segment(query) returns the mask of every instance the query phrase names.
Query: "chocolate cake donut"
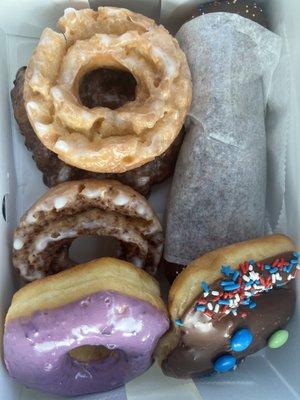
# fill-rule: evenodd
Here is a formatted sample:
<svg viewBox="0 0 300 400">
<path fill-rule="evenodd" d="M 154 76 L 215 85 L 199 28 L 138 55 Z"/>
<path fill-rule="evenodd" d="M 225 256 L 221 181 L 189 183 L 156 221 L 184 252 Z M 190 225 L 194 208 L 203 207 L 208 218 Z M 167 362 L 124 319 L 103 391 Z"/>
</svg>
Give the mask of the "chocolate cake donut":
<svg viewBox="0 0 300 400">
<path fill-rule="evenodd" d="M 157 357 L 165 374 L 180 378 L 203 376 L 216 372 L 225 372 L 235 368 L 239 362 L 249 355 L 266 346 L 270 337 L 287 324 L 293 314 L 295 306 L 295 289 L 292 282 L 299 268 L 299 254 L 294 252 L 295 248 L 290 239 L 282 235 L 275 235 L 236 244 L 208 253 L 194 261 L 177 277 L 169 293 L 169 311 L 173 320 L 173 327 L 160 342 Z M 255 257 L 258 261 L 251 260 Z"/>
<path fill-rule="evenodd" d="M 162 253 L 163 239 L 162 228 L 155 214 L 144 197 L 130 188 L 116 181 L 104 180 L 81 180 L 77 181 L 65 182 L 52 188 L 35 203 L 24 215 L 15 231 L 13 246 L 13 264 L 25 280 L 32 281 L 68 268 L 76 263 L 69 258 L 69 249 L 74 239 L 80 236 L 92 235 L 113 237 L 119 240 L 120 246 L 119 258 L 132 262 L 138 267 L 145 269 L 151 274 L 155 274 Z"/>
<path fill-rule="evenodd" d="M 144 195 L 149 195 L 152 185 L 162 182 L 171 175 L 174 169 L 178 153 L 181 146 L 184 134 L 184 127 L 171 145 L 163 154 L 157 157 L 152 161 L 132 170 L 121 173 L 114 174 L 102 173 L 94 173 L 71 166 L 60 160 L 56 154 L 44 146 L 35 133 L 28 118 L 24 104 L 23 92 L 26 67 L 23 67 L 18 70 L 11 93 L 11 97 L 14 115 L 19 127 L 20 132 L 25 138 L 25 144 L 28 150 L 32 152 L 34 161 L 43 175 L 43 180 L 46 186 L 51 187 L 66 181 L 91 178 L 96 179 L 115 179 L 131 187 Z M 113 109 L 134 98 L 134 94 L 135 82 L 130 74 L 126 74 L 126 72 L 106 69 L 100 69 L 91 72 L 83 78 L 80 88 L 80 97 L 83 104 L 90 108 L 100 106 L 105 106 Z"/>
</svg>

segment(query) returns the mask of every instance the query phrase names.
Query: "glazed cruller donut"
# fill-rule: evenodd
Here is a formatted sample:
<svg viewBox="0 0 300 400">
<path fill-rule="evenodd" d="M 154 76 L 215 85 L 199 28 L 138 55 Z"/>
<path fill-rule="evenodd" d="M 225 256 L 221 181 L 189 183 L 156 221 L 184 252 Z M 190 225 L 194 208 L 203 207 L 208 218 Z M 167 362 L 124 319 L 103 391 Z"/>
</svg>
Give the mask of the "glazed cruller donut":
<svg viewBox="0 0 300 400">
<path fill-rule="evenodd" d="M 153 20 L 125 9 L 106 7 L 100 7 L 97 12 L 90 9 L 81 10 L 67 9 L 63 17 L 59 19 L 58 26 L 63 33 L 56 33 L 48 27 L 44 30 L 26 71 L 24 89 L 24 97 L 26 109 L 30 122 L 41 142 L 49 149 L 58 154 L 59 158 L 71 165 L 94 172 L 123 172 L 145 164 L 164 152 L 176 138 L 182 126 L 191 101 L 191 78 L 186 58 L 175 39 L 161 26 L 156 25 Z M 126 70 L 132 73 L 137 82 L 136 99 L 115 110 L 104 107 L 88 108 L 81 104 L 78 92 L 81 79 L 89 72 L 100 67 Z"/>
</svg>

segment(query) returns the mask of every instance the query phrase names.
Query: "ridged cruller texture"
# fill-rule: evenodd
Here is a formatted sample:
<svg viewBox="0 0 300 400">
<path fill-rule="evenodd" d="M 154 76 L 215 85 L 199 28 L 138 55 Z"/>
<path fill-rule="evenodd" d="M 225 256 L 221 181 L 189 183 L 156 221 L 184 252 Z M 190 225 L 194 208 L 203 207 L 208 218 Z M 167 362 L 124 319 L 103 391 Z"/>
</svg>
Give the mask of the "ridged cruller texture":
<svg viewBox="0 0 300 400">
<path fill-rule="evenodd" d="M 42 143 L 69 165 L 95 172 L 124 172 L 140 166 L 150 161 L 167 150 L 179 133 L 190 105 L 192 89 L 190 71 L 185 57 L 176 40 L 161 26 L 156 25 L 153 20 L 125 9 L 106 7 L 101 7 L 96 11 L 88 9 L 80 10 L 67 9 L 63 17 L 59 19 L 58 26 L 63 33 L 56 33 L 48 27 L 44 30 L 36 49 L 30 60 L 25 74 L 24 97 L 26 110 L 31 124 Z M 88 108 L 81 104 L 78 93 L 81 80 L 87 73 L 100 67 L 122 69 L 130 72 L 137 81 L 136 99 L 115 110 L 104 107 Z"/>
<path fill-rule="evenodd" d="M 129 187 L 116 181 L 104 180 L 82 180 L 63 183 L 51 189 L 36 202 L 24 215 L 14 233 L 13 254 L 13 264 L 25 280 L 32 281 L 68 268 L 74 264 L 69 258 L 68 254 L 69 248 L 73 240 L 80 236 L 93 235 L 116 237 L 121 243 L 121 251 L 119 257 L 132 262 L 138 267 L 145 269 L 153 275 L 161 258 L 163 242 L 163 234 L 161 225 L 146 199 Z"/>
</svg>

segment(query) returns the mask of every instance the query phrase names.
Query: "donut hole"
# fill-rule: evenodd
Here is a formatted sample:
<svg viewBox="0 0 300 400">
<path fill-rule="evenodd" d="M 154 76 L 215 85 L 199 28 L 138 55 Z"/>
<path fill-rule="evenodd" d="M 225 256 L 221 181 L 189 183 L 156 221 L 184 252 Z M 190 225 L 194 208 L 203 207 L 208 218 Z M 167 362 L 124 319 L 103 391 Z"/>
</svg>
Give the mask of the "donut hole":
<svg viewBox="0 0 300 400">
<path fill-rule="evenodd" d="M 85 263 L 94 259 L 102 257 L 115 257 L 119 254 L 120 250 L 120 244 L 119 240 L 113 237 L 103 236 L 88 235 L 76 238 L 72 243 L 69 250 L 69 258 L 77 264 Z"/>
<path fill-rule="evenodd" d="M 82 77 L 79 86 L 79 97 L 82 104 L 91 109 L 97 107 L 106 107 L 113 110 L 123 106 L 126 103 L 134 101 L 136 97 L 136 90 L 137 82 L 133 75 L 129 71 L 107 68 L 98 68 L 87 73 Z"/>
<path fill-rule="evenodd" d="M 69 353 L 68 353 L 70 357 L 79 362 L 83 362 L 83 363 L 95 361 L 101 361 L 109 357 L 118 357 L 119 354 L 119 350 L 114 349 L 110 349 L 102 345 L 97 346 L 95 345 L 84 345 L 79 347 L 70 350 Z"/>
</svg>

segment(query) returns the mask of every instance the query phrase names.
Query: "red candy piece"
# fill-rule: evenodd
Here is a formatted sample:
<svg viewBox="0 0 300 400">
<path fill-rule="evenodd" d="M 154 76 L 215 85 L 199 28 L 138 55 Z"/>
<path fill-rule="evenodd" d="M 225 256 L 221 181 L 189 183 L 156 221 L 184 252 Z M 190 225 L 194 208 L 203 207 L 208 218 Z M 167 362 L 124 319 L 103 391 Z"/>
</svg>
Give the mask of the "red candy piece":
<svg viewBox="0 0 300 400">
<path fill-rule="evenodd" d="M 249 263 L 247 262 L 240 264 L 240 268 L 244 275 L 245 274 L 248 272 L 249 268 Z"/>
</svg>

